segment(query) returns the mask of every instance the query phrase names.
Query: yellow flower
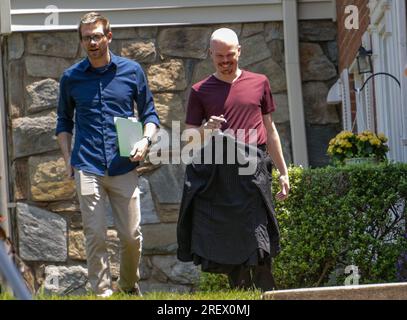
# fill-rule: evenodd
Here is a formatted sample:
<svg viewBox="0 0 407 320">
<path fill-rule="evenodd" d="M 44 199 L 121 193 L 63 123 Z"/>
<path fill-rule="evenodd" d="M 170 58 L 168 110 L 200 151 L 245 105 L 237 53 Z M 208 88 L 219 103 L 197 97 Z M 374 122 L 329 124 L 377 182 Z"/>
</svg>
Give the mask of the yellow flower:
<svg viewBox="0 0 407 320">
<path fill-rule="evenodd" d="M 378 137 L 382 142 L 387 142 L 388 140 L 386 136 L 382 133 L 380 133 L 379 132 Z"/>
<path fill-rule="evenodd" d="M 382 160 L 386 159 L 386 153 L 389 149 L 385 142 L 388 140 L 383 133 L 376 135 L 373 131 L 366 130 L 358 134 L 355 134 L 350 131 L 342 131 L 329 141 L 327 152 L 332 159 L 337 162 L 342 162 L 349 157 L 374 157 Z"/>
<path fill-rule="evenodd" d="M 378 146 L 382 143 L 381 142 L 378 138 L 373 138 L 369 140 L 370 144 L 377 146 Z"/>
<path fill-rule="evenodd" d="M 349 131 L 343 131 L 337 136 L 340 138 L 349 138 L 353 136 L 353 133 Z"/>
</svg>

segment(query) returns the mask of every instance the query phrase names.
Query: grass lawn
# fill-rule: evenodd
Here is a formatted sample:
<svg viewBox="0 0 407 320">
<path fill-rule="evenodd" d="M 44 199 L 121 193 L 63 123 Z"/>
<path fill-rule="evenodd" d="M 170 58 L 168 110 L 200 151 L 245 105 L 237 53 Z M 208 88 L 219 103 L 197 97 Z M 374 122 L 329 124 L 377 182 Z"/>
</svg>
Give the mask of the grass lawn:
<svg viewBox="0 0 407 320">
<path fill-rule="evenodd" d="M 180 293 L 156 292 L 145 293 L 142 298 L 119 293 L 114 294 L 108 298 L 101 298 L 94 295 L 73 296 L 49 296 L 41 294 L 35 296 L 34 300 L 261 300 L 261 292 L 257 291 L 224 290 L 226 291 L 210 292 Z M 0 300 L 11 300 L 15 298 L 10 293 L 0 293 Z"/>
</svg>

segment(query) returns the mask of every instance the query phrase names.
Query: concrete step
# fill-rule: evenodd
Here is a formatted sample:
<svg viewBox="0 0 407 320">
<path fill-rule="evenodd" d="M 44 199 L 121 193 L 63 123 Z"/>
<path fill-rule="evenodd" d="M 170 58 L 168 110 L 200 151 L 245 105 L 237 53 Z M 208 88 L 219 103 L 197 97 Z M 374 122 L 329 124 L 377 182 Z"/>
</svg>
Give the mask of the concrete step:
<svg viewBox="0 0 407 320">
<path fill-rule="evenodd" d="M 264 300 L 407 300 L 407 282 L 401 283 L 390 283 L 382 284 L 360 285 L 325 287 L 283 290 L 269 291 L 263 293 L 262 298 Z"/>
</svg>

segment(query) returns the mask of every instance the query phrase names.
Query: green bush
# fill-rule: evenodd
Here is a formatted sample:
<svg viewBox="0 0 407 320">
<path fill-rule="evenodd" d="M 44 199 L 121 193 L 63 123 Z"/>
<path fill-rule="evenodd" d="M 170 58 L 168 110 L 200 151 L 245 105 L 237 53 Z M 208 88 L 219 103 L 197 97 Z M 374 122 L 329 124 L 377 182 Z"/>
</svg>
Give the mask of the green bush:
<svg viewBox="0 0 407 320">
<path fill-rule="evenodd" d="M 200 276 L 199 287 L 199 291 L 208 292 L 214 292 L 226 290 L 230 289 L 230 288 L 227 276 L 224 274 L 217 274 L 213 273 L 201 272 Z"/>
<path fill-rule="evenodd" d="M 357 265 L 360 277 L 359 284 L 377 283 L 397 281 L 396 263 L 401 254 L 407 250 L 406 229 L 405 225 L 407 190 L 407 164 L 381 164 L 379 165 L 358 165 L 339 167 L 328 167 L 316 169 L 304 169 L 295 166 L 289 169 L 291 188 L 290 197 L 284 202 L 274 202 L 280 227 L 282 252 L 274 260 L 273 271 L 279 289 L 335 285 L 343 285 L 346 277 L 351 273 L 344 274 L 344 268 L 349 265 Z M 273 194 L 279 190 L 277 176 L 274 172 L 273 187 Z"/>
</svg>

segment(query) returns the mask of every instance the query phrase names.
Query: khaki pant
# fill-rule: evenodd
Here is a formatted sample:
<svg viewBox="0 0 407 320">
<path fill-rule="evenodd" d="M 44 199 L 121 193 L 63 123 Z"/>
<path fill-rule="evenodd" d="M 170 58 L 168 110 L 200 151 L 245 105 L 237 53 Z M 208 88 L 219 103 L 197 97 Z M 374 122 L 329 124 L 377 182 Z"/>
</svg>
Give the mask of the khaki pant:
<svg viewBox="0 0 407 320">
<path fill-rule="evenodd" d="M 126 174 L 114 176 L 100 176 L 84 172 L 80 170 L 75 170 L 75 181 L 81 209 L 85 238 L 89 281 L 95 293 L 99 294 L 111 288 L 111 278 L 106 241 L 107 227 L 106 197 L 108 197 L 112 208 L 114 221 L 120 242 L 120 272 L 119 285 L 122 290 L 131 290 L 139 280 L 139 267 L 141 255 L 142 239 L 140 228 L 140 191 L 138 187 L 138 178 L 136 170 L 131 171 Z"/>
</svg>

